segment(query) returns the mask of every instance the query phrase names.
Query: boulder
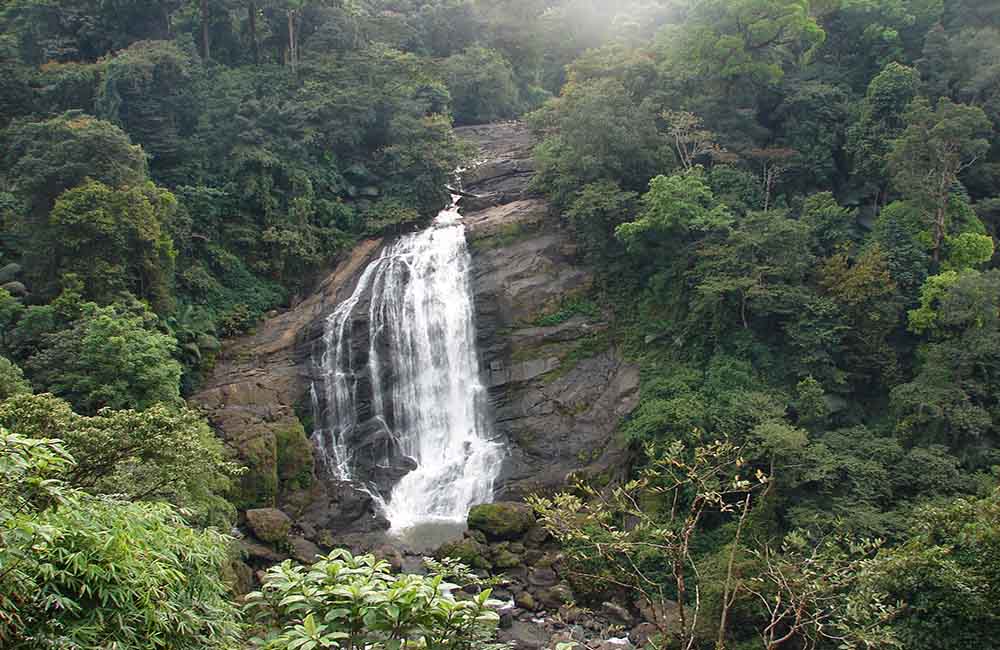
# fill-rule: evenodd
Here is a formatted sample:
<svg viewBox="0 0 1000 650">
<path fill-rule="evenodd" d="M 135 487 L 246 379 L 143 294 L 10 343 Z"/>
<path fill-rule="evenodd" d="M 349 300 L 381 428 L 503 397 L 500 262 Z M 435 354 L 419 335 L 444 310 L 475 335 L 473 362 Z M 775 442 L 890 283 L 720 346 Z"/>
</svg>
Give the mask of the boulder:
<svg viewBox="0 0 1000 650">
<path fill-rule="evenodd" d="M 17 279 L 20 275 L 22 271 L 21 265 L 14 263 L 10 263 L 0 268 L 0 285 L 4 285 Z"/>
<path fill-rule="evenodd" d="M 629 634 L 629 638 L 636 647 L 645 648 L 651 639 L 656 637 L 660 634 L 658 628 L 653 624 L 648 622 L 644 622 L 632 628 Z"/>
<path fill-rule="evenodd" d="M 535 517 L 532 508 L 525 503 L 503 502 L 474 506 L 468 516 L 468 524 L 471 529 L 481 531 L 489 540 L 514 540 L 523 535 L 535 524 Z"/>
<path fill-rule="evenodd" d="M 552 635 L 540 626 L 530 622 L 515 620 L 509 629 L 502 630 L 498 638 L 501 643 L 513 643 L 516 650 L 539 650 L 547 648 Z"/>
<path fill-rule="evenodd" d="M 228 578 L 230 586 L 234 594 L 238 596 L 242 596 L 249 593 L 254 590 L 254 580 L 255 578 L 253 568 L 241 560 L 235 559 L 230 563 Z"/>
<path fill-rule="evenodd" d="M 343 545 L 354 546 L 347 540 L 354 540 L 358 535 L 375 537 L 389 527 L 389 523 L 381 514 L 377 504 L 371 494 L 360 487 L 343 481 L 314 480 L 308 489 L 296 491 L 288 495 L 280 504 L 283 509 L 292 514 L 303 530 L 309 529 L 315 531 L 313 538 L 323 546 L 331 547 Z"/>
<path fill-rule="evenodd" d="M 666 601 L 662 603 L 651 604 L 640 598 L 635 604 L 643 619 L 647 622 L 656 624 L 659 628 L 671 630 L 679 628 L 680 624 L 680 609 L 678 603 L 674 601 Z"/>
<path fill-rule="evenodd" d="M 321 553 L 320 548 L 315 544 L 306 538 L 299 536 L 291 536 L 289 540 L 292 558 L 303 564 L 314 564 Z"/>
<path fill-rule="evenodd" d="M 487 570 L 492 568 L 492 564 L 486 555 L 488 549 L 470 536 L 462 539 L 447 543 L 441 546 L 435 554 L 438 559 L 454 558 L 475 569 Z"/>
<path fill-rule="evenodd" d="M 379 559 L 388 562 L 394 571 L 398 572 L 402 570 L 404 563 L 404 558 L 401 552 L 394 546 L 387 544 L 382 544 L 372 550 L 372 554 Z"/>
<path fill-rule="evenodd" d="M 531 528 L 524 537 L 524 544 L 537 547 L 543 545 L 549 538 L 549 534 L 546 528 L 541 525 L 536 525 Z"/>
<path fill-rule="evenodd" d="M 273 544 L 287 540 L 292 524 L 291 519 L 283 512 L 274 508 L 251 509 L 246 512 L 247 523 L 256 538 L 264 542 Z"/>
<path fill-rule="evenodd" d="M 547 610 L 558 610 L 564 605 L 574 602 L 574 596 L 572 590 L 566 584 L 556 584 L 555 586 L 537 592 L 537 599 L 541 607 Z"/>
<path fill-rule="evenodd" d="M 268 546 L 249 540 L 245 539 L 240 541 L 236 544 L 241 555 L 254 567 L 269 566 L 280 562 L 288 558 L 286 554 L 278 552 Z"/>
<path fill-rule="evenodd" d="M 496 569 L 508 569 L 517 567 L 522 565 L 523 561 L 522 557 L 513 552 L 508 544 L 503 544 L 496 548 L 493 553 L 493 564 Z"/>
<path fill-rule="evenodd" d="M 558 577 L 554 570 L 548 567 L 535 567 L 528 573 L 528 583 L 535 587 L 551 587 L 558 583 Z"/>
<path fill-rule="evenodd" d="M 631 627 L 635 622 L 633 615 L 624 607 L 616 603 L 610 602 L 604 602 L 601 606 L 601 613 L 613 622 L 626 627 Z"/>
<path fill-rule="evenodd" d="M 534 611 L 536 609 L 537 605 L 535 598 L 530 592 L 524 591 L 514 595 L 515 596 L 514 600 L 517 607 L 530 611 Z"/>
<path fill-rule="evenodd" d="M 0 288 L 1 289 L 5 290 L 13 296 L 19 298 L 27 296 L 29 292 L 26 286 L 22 283 L 18 281 L 11 281 L 3 284 Z"/>
</svg>

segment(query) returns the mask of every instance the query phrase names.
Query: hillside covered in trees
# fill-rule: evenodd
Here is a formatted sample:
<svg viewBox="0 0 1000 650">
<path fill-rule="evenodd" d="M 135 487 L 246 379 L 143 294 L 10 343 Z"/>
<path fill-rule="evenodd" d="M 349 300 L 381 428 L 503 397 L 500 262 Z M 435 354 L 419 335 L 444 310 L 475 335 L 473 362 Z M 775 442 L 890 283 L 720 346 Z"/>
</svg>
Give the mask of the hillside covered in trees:
<svg viewBox="0 0 1000 650">
<path fill-rule="evenodd" d="M 527 123 L 536 141 L 530 194 L 548 202 L 547 226 L 568 234 L 594 285 L 561 301 L 532 327 L 557 328 L 576 316 L 599 314 L 611 324 L 587 337 L 580 349 L 618 349 L 641 372 L 637 406 L 618 428 L 630 460 L 613 481 L 603 475 L 529 498 L 541 530 L 558 544 L 559 571 L 575 595 L 566 606 L 623 607 L 647 622 L 644 642 L 657 649 L 989 649 L 1000 639 L 1000 265 L 1000 2 L 979 0 L 0 0 L 0 647 L 97 650 L 243 648 L 253 639 L 271 650 L 330 648 L 489 648 L 498 619 L 488 587 L 504 583 L 446 560 L 429 562 L 430 576 L 397 574 L 383 561 L 336 550 L 311 569 L 284 563 L 250 578 L 239 574 L 230 532 L 244 523 L 246 471 L 187 399 L 201 387 L 227 340 L 253 332 L 264 317 L 295 307 L 366 238 L 394 238 L 423 227 L 449 202 L 455 169 L 473 164 L 475 153 L 453 127 L 517 119 Z M 235 593 L 249 581 L 264 585 L 250 596 Z M 513 231 L 493 237 L 500 253 Z M 268 541 L 287 546 L 287 528 Z M 443 579 L 469 587 L 454 595 Z"/>
</svg>

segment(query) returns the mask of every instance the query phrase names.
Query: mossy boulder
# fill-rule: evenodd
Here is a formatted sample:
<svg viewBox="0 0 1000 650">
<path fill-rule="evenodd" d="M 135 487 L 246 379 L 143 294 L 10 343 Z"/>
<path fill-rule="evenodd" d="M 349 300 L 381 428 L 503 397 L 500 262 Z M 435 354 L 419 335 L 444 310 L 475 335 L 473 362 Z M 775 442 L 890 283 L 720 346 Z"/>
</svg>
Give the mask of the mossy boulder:
<svg viewBox="0 0 1000 650">
<path fill-rule="evenodd" d="M 486 554 L 488 549 L 476 540 L 468 536 L 461 539 L 447 543 L 439 548 L 435 555 L 438 559 L 454 558 L 475 569 L 490 570 L 493 566 Z"/>
<path fill-rule="evenodd" d="M 256 430 L 246 432 L 243 438 L 237 441 L 237 460 L 248 468 L 240 477 L 238 494 L 234 500 L 238 508 L 250 508 L 262 506 L 273 505 L 278 491 L 277 457 L 276 440 L 272 432 L 261 427 Z"/>
<path fill-rule="evenodd" d="M 239 462 L 248 469 L 240 478 L 239 491 L 233 500 L 239 509 L 247 509 L 274 506 L 278 495 L 310 487 L 313 474 L 313 449 L 300 420 L 295 415 L 266 423 L 255 423 L 242 430 L 239 437 L 231 440 Z"/>
<path fill-rule="evenodd" d="M 291 519 L 283 512 L 274 508 L 265 508 L 261 509 L 247 510 L 246 515 L 247 523 L 256 538 L 267 543 L 274 544 L 287 541 L 291 528 Z"/>
<path fill-rule="evenodd" d="M 480 531 L 490 540 L 497 541 L 514 540 L 524 535 L 535 523 L 535 517 L 532 508 L 526 504 L 511 502 L 500 502 L 476 506 L 469 512 L 468 523 L 470 529 Z"/>
<path fill-rule="evenodd" d="M 495 568 L 500 569 L 509 569 L 523 565 L 523 558 L 515 552 L 516 548 L 514 544 L 506 542 L 502 542 L 493 548 L 493 563 Z"/>
<path fill-rule="evenodd" d="M 282 492 L 306 488 L 311 484 L 313 473 L 313 447 L 306 434 L 304 427 L 299 419 L 295 418 L 275 430 L 275 434 L 277 457 L 277 474 Z"/>
</svg>

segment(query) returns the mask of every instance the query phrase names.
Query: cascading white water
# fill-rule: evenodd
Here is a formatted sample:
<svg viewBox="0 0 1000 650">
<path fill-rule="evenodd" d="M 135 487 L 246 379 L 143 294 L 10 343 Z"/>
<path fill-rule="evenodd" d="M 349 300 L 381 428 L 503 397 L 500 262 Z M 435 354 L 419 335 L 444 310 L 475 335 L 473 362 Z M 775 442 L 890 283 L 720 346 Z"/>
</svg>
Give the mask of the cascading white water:
<svg viewBox="0 0 1000 650">
<path fill-rule="evenodd" d="M 337 308 L 326 322 L 320 364 L 326 409 L 318 409 L 320 426 L 313 435 L 325 464 L 336 477 L 349 481 L 357 477 L 351 441 L 359 422 L 357 351 L 352 340 L 353 321 L 362 301 L 368 297 L 368 347 L 364 375 L 370 383 L 370 405 L 364 404 L 370 419 L 389 429 L 393 447 L 388 453 L 408 458 L 416 468 L 406 473 L 383 499 L 385 513 L 395 531 L 426 523 L 463 521 L 472 505 L 491 501 L 494 482 L 502 460 L 503 446 L 493 440 L 487 413 L 487 393 L 479 377 L 470 276 L 470 257 L 459 213 L 454 206 L 442 212 L 429 229 L 401 238 L 365 269 L 352 296 Z M 387 457 L 380 462 L 388 468 L 392 460 Z"/>
</svg>

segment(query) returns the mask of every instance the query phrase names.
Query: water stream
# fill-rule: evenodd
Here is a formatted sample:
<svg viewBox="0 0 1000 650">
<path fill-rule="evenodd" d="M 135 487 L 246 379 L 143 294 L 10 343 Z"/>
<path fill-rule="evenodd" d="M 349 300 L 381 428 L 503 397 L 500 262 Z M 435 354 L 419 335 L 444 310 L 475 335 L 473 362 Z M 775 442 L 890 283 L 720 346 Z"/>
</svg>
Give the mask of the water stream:
<svg viewBox="0 0 1000 650">
<path fill-rule="evenodd" d="M 365 482 L 361 474 L 382 471 L 391 476 L 392 467 L 407 465 L 390 489 L 368 480 L 369 488 L 380 502 L 395 532 L 432 524 L 464 521 L 471 505 L 492 501 L 493 485 L 505 450 L 494 440 L 488 415 L 486 391 L 479 374 L 470 273 L 471 260 L 460 215 L 454 205 L 441 213 L 427 230 L 403 237 L 388 247 L 363 272 L 353 293 L 327 318 L 319 359 L 320 378 L 313 390 L 318 425 L 313 437 L 326 470 L 338 479 Z"/>
</svg>

